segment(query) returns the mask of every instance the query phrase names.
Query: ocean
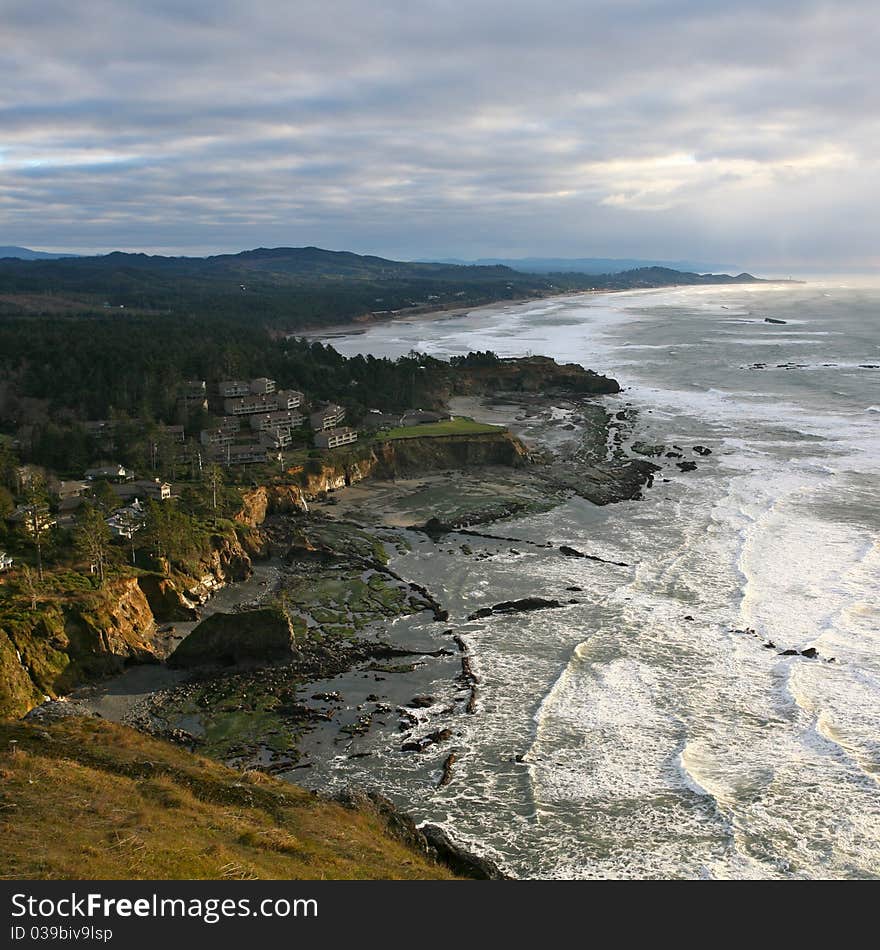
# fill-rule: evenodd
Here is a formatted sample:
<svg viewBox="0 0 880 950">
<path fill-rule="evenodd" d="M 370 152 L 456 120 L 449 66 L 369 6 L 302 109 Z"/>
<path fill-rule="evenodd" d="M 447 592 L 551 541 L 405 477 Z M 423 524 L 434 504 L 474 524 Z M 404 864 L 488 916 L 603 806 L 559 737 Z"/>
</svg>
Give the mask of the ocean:
<svg viewBox="0 0 880 950">
<path fill-rule="evenodd" d="M 414 349 L 442 357 L 488 348 L 503 356 L 546 355 L 613 375 L 625 389 L 605 404 L 636 409 L 630 440 L 675 445 L 699 467 L 683 473 L 670 464 L 642 500 L 598 508 L 578 497 L 545 513 L 493 524 L 491 532 L 524 540 L 523 549 L 472 563 L 444 545 L 414 535 L 412 553 L 396 555 L 394 567 L 427 586 L 450 608 L 450 625 L 467 640 L 481 682 L 477 714 L 460 717 L 455 781 L 438 789 L 410 759 L 382 747 L 366 758 L 336 762 L 335 782 L 379 786 L 421 819 L 445 826 L 454 837 L 495 858 L 511 875 L 533 878 L 864 878 L 880 873 L 880 289 L 832 281 L 797 284 L 714 286 L 556 298 L 450 316 L 380 324 L 330 341 L 340 352 L 396 356 Z M 528 594 L 553 596 L 572 586 L 582 589 L 565 609 L 466 621 L 473 609 Z M 524 542 L 550 540 L 629 565 L 620 567 L 558 556 Z M 710 447 L 711 455 L 694 455 L 693 446 Z"/>
</svg>

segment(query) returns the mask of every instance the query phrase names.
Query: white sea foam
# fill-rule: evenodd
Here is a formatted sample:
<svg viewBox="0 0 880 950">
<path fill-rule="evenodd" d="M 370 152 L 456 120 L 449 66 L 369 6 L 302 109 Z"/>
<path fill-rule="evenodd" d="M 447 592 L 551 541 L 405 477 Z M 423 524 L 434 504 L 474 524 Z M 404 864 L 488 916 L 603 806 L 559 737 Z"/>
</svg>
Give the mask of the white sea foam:
<svg viewBox="0 0 880 950">
<path fill-rule="evenodd" d="M 442 585 L 455 612 L 534 592 L 555 596 L 576 583 L 580 605 L 467 624 L 473 662 L 480 673 L 479 712 L 460 724 L 458 780 L 440 791 L 409 784 L 407 793 L 462 838 L 495 852 L 515 874 L 555 877 L 784 877 L 869 876 L 880 866 L 880 609 L 875 488 L 880 471 L 880 374 L 860 368 L 878 339 L 867 314 L 847 322 L 847 292 L 837 290 L 832 304 L 815 287 L 698 287 L 560 300 L 546 314 L 533 305 L 496 309 L 428 331 L 424 323 L 396 335 L 399 353 L 422 341 L 436 354 L 491 348 L 503 355 L 542 353 L 614 373 L 628 388 L 608 405 L 640 407 L 633 438 L 682 446 L 698 471 L 681 475 L 671 464 L 642 502 L 589 510 L 582 500 L 502 526 L 498 533 L 565 543 L 633 566 L 622 570 L 537 550 L 523 573 L 522 559 L 504 553 L 480 562 L 480 585 L 472 568 L 439 551 L 424 560 L 427 586 Z M 823 354 L 809 353 L 808 371 L 747 371 L 739 346 L 772 345 L 790 363 L 821 342 Z M 795 327 L 762 330 L 765 312 Z M 385 331 L 373 328 L 353 340 L 360 347 Z M 696 459 L 690 446 L 710 445 L 712 456 Z M 819 658 L 780 655 L 813 647 Z M 744 339 L 733 325 L 749 325 Z"/>
</svg>

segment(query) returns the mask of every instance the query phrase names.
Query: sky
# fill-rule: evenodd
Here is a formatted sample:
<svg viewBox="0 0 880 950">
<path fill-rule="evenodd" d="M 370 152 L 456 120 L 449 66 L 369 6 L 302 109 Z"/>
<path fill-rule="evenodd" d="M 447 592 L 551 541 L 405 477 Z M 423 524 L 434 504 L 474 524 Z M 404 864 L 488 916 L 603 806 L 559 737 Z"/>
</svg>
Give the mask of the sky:
<svg viewBox="0 0 880 950">
<path fill-rule="evenodd" d="M 633 257 L 731 262 L 754 271 L 875 271 L 880 263 L 880 88 L 880 3 L 855 0 L 819 3 L 802 0 L 540 0 L 98 0 L 0 0 L 0 243 L 95 253 L 116 249 L 195 255 L 262 246 L 315 245 L 403 259 L 488 256 Z"/>
</svg>

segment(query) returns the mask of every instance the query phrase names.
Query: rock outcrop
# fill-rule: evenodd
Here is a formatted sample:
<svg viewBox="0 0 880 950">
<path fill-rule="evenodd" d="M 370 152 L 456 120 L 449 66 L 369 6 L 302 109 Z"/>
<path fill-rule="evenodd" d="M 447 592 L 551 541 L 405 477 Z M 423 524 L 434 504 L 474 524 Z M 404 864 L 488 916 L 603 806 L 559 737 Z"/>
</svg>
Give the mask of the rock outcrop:
<svg viewBox="0 0 880 950">
<path fill-rule="evenodd" d="M 242 508 L 234 515 L 236 522 L 257 528 L 271 515 L 308 510 L 308 502 L 328 492 L 351 485 L 370 477 L 391 478 L 429 471 L 490 465 L 512 466 L 524 463 L 529 455 L 525 446 L 508 432 L 500 430 L 496 432 L 389 440 L 358 448 L 353 456 L 338 459 L 331 457 L 310 460 L 303 466 L 288 471 L 288 476 L 296 479 L 296 483 L 261 486 L 242 494 Z"/>
<path fill-rule="evenodd" d="M 582 395 L 599 395 L 616 394 L 621 391 L 617 381 L 573 363 L 560 364 L 551 358 L 542 356 L 502 359 L 497 362 L 481 366 L 457 365 L 452 383 L 454 393 L 462 395 L 490 394 L 501 391 L 543 393 L 562 393 Z"/>
<path fill-rule="evenodd" d="M 297 655 L 295 632 L 287 615 L 278 608 L 268 607 L 239 613 L 215 613 L 202 622 L 181 643 L 168 659 L 168 666 L 183 668 L 203 666 L 226 666 L 242 662 L 267 665 L 288 660 Z"/>
<path fill-rule="evenodd" d="M 0 715 L 22 715 L 46 698 L 53 698 L 95 678 L 119 672 L 130 662 L 157 662 L 159 657 L 152 641 L 155 630 L 155 617 L 136 577 L 112 580 L 101 589 L 67 601 L 62 605 L 49 604 L 19 617 L 8 617 L 0 630 Z"/>
</svg>

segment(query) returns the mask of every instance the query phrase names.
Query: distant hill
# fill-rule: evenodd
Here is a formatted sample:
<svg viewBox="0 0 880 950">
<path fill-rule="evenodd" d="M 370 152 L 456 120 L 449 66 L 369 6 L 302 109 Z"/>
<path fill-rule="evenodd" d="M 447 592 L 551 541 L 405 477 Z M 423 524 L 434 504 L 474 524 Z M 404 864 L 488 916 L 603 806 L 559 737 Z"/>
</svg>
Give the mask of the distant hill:
<svg viewBox="0 0 880 950">
<path fill-rule="evenodd" d="M 46 260 L 73 257 L 77 256 L 72 254 L 37 251 L 22 247 L 16 246 L 0 246 L 0 259 L 5 258 L 13 258 L 23 260 Z"/>
<path fill-rule="evenodd" d="M 522 272 L 539 274 L 556 273 L 580 273 L 592 275 L 616 274 L 632 270 L 659 267 L 680 271 L 700 273 L 717 272 L 728 272 L 738 269 L 732 265 L 703 263 L 690 261 L 665 261 L 650 259 L 576 258 L 553 258 L 528 257 L 511 259 L 493 258 L 479 259 L 472 261 L 450 259 L 438 261 L 447 264 L 500 265 Z"/>
<path fill-rule="evenodd" d="M 207 257 L 171 257 L 116 252 L 100 256 L 26 260 L 10 258 L 0 259 L 0 313 L 96 312 L 110 309 L 239 319 L 290 329 L 351 321 L 372 315 L 457 307 L 472 307 L 486 303 L 586 290 L 620 290 L 681 284 L 755 281 L 751 275 L 703 275 L 660 267 L 641 268 L 613 274 L 587 274 L 575 272 L 528 273 L 499 264 L 466 265 L 438 262 L 406 262 L 314 247 L 263 248 Z"/>
</svg>

